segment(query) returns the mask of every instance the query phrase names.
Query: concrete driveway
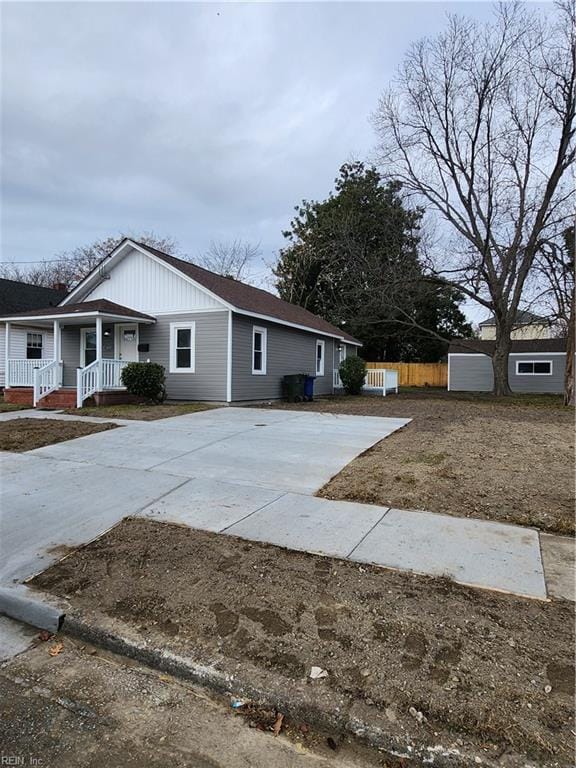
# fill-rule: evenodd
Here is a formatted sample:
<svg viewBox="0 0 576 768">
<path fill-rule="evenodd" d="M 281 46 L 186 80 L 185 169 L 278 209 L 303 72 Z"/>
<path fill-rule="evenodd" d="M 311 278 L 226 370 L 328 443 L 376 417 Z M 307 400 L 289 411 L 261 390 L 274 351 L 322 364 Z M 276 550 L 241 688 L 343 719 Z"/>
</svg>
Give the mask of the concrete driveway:
<svg viewBox="0 0 576 768">
<path fill-rule="evenodd" d="M 4 454 L 1 458 L 0 584 L 19 582 L 42 570 L 73 548 L 100 535 L 127 515 L 139 515 L 305 551 L 435 575 L 447 575 L 460 582 L 544 599 L 547 594 L 538 533 L 533 529 L 485 521 L 318 498 L 312 494 L 358 455 L 411 420 L 292 411 L 240 408 L 223 408 L 151 422 L 124 421 L 119 428 L 21 454 Z"/>
<path fill-rule="evenodd" d="M 0 547 L 0 583 L 15 582 L 28 578 L 64 555 L 68 549 L 95 538 L 127 515 L 148 514 L 165 519 L 183 519 L 195 526 L 219 531 L 274 502 L 287 493 L 312 494 L 358 454 L 404 425 L 410 420 L 332 415 L 305 412 L 239 408 L 223 408 L 151 422 L 124 421 L 119 428 L 21 454 L 3 454 L 0 459 L 1 496 Z M 31 416 L 28 411 L 3 416 Z"/>
</svg>

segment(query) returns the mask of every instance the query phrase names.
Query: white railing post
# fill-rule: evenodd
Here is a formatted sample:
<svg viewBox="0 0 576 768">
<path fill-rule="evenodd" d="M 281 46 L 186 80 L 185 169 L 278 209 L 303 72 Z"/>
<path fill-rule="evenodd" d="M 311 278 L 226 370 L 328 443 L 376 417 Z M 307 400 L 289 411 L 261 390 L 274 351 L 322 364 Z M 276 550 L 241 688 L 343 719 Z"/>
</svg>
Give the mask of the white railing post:
<svg viewBox="0 0 576 768">
<path fill-rule="evenodd" d="M 36 407 L 37 403 L 40 398 L 40 386 L 39 375 L 40 373 L 38 368 L 33 368 L 33 407 Z"/>
<path fill-rule="evenodd" d="M 82 369 L 77 367 L 77 373 L 76 377 L 77 385 L 77 400 L 76 407 L 81 409 L 83 400 L 82 393 Z"/>
<path fill-rule="evenodd" d="M 6 322 L 5 327 L 5 389 L 10 388 L 10 359 L 10 338 L 11 326 L 10 322 Z"/>
</svg>

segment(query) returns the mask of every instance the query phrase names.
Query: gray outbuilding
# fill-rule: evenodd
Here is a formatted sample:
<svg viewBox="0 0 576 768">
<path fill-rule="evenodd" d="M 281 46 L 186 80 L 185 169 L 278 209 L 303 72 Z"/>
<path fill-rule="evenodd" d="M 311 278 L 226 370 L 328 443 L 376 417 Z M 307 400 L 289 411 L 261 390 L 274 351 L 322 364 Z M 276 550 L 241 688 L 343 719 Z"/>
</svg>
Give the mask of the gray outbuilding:
<svg viewBox="0 0 576 768">
<path fill-rule="evenodd" d="M 562 393 L 564 388 L 564 377 L 566 362 L 566 339 L 532 339 L 513 341 L 511 353 L 509 357 L 509 380 L 512 391 L 520 393 Z M 448 358 L 448 391 L 472 391 L 479 392 L 492 391 L 494 382 L 491 356 L 495 342 L 479 340 L 455 340 L 450 343 Z"/>
</svg>

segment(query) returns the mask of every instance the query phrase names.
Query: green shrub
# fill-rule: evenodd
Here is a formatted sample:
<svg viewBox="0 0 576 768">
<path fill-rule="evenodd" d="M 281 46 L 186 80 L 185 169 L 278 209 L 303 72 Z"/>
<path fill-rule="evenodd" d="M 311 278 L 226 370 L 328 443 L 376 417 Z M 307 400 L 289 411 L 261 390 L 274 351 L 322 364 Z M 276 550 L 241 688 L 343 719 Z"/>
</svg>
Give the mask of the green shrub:
<svg viewBox="0 0 576 768">
<path fill-rule="evenodd" d="M 166 398 L 165 383 L 165 370 L 162 365 L 155 363 L 147 363 L 131 362 L 124 367 L 121 373 L 121 379 L 123 384 L 127 389 L 130 394 L 137 396 L 156 403 L 162 402 Z"/>
<path fill-rule="evenodd" d="M 366 377 L 366 364 L 364 360 L 357 356 L 349 356 L 339 365 L 339 373 L 344 389 L 347 394 L 354 395 L 360 394 L 363 385 Z"/>
</svg>

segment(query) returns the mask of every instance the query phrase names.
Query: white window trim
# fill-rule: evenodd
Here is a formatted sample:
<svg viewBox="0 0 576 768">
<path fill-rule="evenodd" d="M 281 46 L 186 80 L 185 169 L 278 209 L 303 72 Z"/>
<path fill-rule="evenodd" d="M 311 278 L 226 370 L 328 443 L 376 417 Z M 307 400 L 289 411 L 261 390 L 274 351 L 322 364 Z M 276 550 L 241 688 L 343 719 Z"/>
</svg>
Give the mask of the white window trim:
<svg viewBox="0 0 576 768">
<path fill-rule="evenodd" d="M 172 374 L 195 373 L 195 321 L 187 321 L 189 322 L 170 323 L 170 361 L 169 372 Z M 191 333 L 190 359 L 191 364 L 189 368 L 176 367 L 176 349 L 177 331 L 180 329 L 190 329 Z"/>
<path fill-rule="evenodd" d="M 263 327 L 253 326 L 252 331 L 252 350 L 251 367 L 253 375 L 266 375 L 267 371 L 267 329 Z M 255 337 L 256 333 L 262 334 L 262 369 L 257 371 L 254 367 Z"/>
<path fill-rule="evenodd" d="M 539 360 L 520 360 L 516 361 L 516 375 L 521 376 L 549 376 L 553 374 L 553 360 L 547 360 L 541 359 Z M 534 372 L 536 371 L 528 372 L 520 372 L 519 369 L 520 364 L 525 364 L 530 362 L 531 364 L 540 363 L 547 363 L 550 365 L 550 369 L 548 373 Z"/>
<path fill-rule="evenodd" d="M 325 376 L 325 341 L 317 338 L 315 348 L 315 376 Z M 318 369 L 318 349 L 320 346 L 322 350 L 320 371 Z"/>
</svg>

